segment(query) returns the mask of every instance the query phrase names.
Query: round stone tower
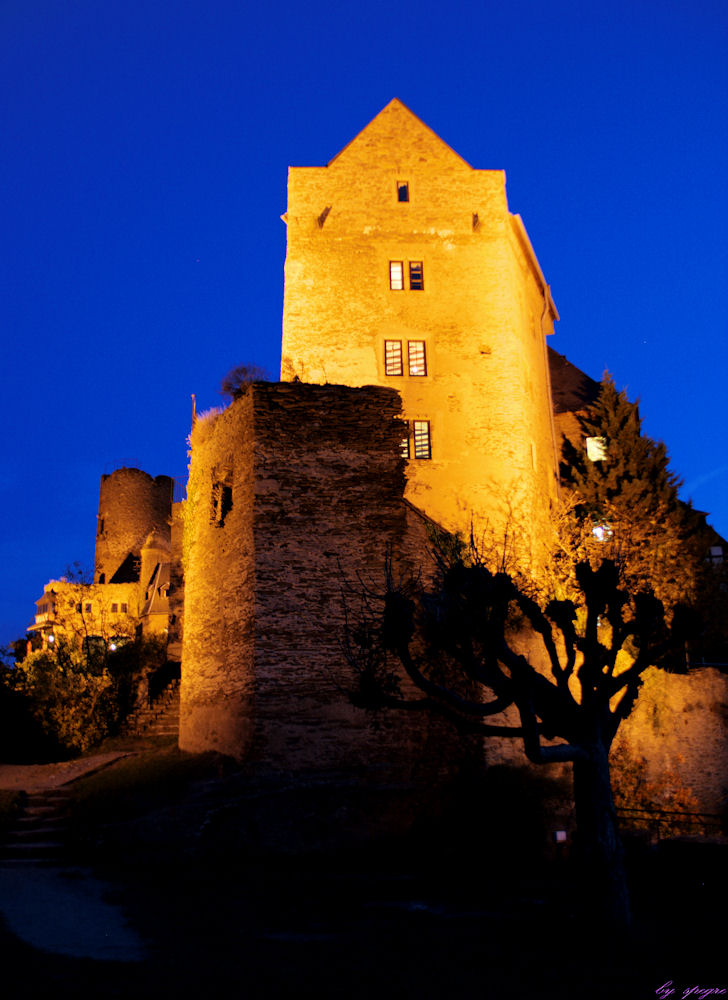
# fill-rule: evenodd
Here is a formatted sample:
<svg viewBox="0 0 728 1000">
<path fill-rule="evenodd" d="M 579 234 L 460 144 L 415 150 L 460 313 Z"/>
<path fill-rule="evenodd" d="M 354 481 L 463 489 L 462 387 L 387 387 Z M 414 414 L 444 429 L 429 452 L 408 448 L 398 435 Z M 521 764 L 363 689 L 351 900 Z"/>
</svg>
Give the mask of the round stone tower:
<svg viewBox="0 0 728 1000">
<path fill-rule="evenodd" d="M 98 583 L 133 582 L 139 578 L 142 545 L 153 531 L 168 543 L 173 495 L 173 481 L 171 477 L 161 475 L 154 478 L 139 469 L 122 468 L 101 477 L 95 556 L 94 582 Z"/>
</svg>

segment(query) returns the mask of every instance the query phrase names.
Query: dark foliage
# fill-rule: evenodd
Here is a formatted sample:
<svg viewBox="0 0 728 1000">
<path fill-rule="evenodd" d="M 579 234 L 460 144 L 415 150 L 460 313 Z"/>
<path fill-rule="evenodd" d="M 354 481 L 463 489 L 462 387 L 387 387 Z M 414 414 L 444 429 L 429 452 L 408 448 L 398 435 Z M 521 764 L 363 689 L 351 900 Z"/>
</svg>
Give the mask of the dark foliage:
<svg viewBox="0 0 728 1000">
<path fill-rule="evenodd" d="M 255 382 L 270 381 L 270 375 L 265 369 L 253 364 L 242 364 L 230 370 L 222 379 L 220 389 L 220 394 L 231 399 L 236 399 L 243 394 L 247 386 Z"/>
</svg>

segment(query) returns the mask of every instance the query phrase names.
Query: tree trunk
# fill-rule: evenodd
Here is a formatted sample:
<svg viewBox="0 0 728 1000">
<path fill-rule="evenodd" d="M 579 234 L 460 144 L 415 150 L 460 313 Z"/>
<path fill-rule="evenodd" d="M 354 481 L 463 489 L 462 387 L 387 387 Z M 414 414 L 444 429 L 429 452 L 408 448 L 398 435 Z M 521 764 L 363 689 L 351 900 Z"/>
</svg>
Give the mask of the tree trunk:
<svg viewBox="0 0 728 1000">
<path fill-rule="evenodd" d="M 578 859 L 582 866 L 582 884 L 586 905 L 595 917 L 602 919 L 613 928 L 627 928 L 631 920 L 630 904 L 621 842 L 619 836 L 611 786 L 608 751 L 599 746 L 591 749 L 588 757 L 573 762 L 574 792 L 577 829 Z"/>
</svg>

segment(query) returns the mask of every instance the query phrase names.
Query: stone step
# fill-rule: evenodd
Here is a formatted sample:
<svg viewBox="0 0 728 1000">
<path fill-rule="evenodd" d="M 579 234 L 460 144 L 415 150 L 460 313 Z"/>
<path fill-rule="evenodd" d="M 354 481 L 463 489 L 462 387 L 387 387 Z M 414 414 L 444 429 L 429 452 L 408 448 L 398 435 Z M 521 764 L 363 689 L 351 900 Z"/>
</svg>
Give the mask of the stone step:
<svg viewBox="0 0 728 1000">
<path fill-rule="evenodd" d="M 56 835 L 66 830 L 66 824 L 61 822 L 55 822 L 53 823 L 30 827 L 18 824 L 10 828 L 6 834 L 5 839 L 5 843 L 10 843 L 29 842 L 33 840 L 38 840 L 51 839 Z"/>
<path fill-rule="evenodd" d="M 42 864 L 59 861 L 65 850 L 64 844 L 70 793 L 64 789 L 48 789 L 40 792 L 25 793 L 22 802 L 22 810 L 6 833 L 4 840 L 0 847 L 0 864 L 7 865 L 18 864 Z"/>
</svg>

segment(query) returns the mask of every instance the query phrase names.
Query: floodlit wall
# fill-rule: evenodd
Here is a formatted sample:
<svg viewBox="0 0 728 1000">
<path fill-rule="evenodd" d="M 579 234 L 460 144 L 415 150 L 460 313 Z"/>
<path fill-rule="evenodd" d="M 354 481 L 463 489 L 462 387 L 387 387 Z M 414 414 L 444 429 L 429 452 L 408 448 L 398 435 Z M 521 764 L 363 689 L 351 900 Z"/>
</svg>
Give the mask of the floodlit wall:
<svg viewBox="0 0 728 1000">
<path fill-rule="evenodd" d="M 169 541 L 173 493 L 173 480 L 167 476 L 154 477 L 136 468 L 121 468 L 101 478 L 95 557 L 94 579 L 97 584 L 102 576 L 108 584 L 130 552 L 135 559 L 140 557 L 143 544 L 151 532 L 156 531 Z"/>
<path fill-rule="evenodd" d="M 372 729 L 367 713 L 351 707 L 346 692 L 353 682 L 340 647 L 345 633 L 342 592 L 349 588 L 352 611 L 363 584 L 383 590 L 385 547 L 394 547 L 398 571 L 416 568 L 406 551 L 424 553 L 425 523 L 403 502 L 404 464 L 399 455 L 399 398 L 392 389 L 283 384 L 255 384 L 224 413 L 199 421 L 193 433 L 184 540 L 186 596 L 182 669 L 180 746 L 189 751 L 213 749 L 239 757 L 246 756 L 280 770 L 425 769 L 433 722 L 403 718 L 381 733 Z M 444 743 L 439 741 L 437 761 L 441 766 Z M 222 485 L 230 488 L 221 507 Z"/>
<path fill-rule="evenodd" d="M 536 545 L 558 485 L 545 340 L 558 316 L 520 219 L 508 213 L 504 172 L 473 169 L 399 102 L 394 100 L 326 167 L 289 169 L 282 363 L 282 378 L 309 382 L 388 385 L 402 393 L 404 417 L 431 422 L 432 459 L 410 459 L 407 469 L 407 498 L 447 528 L 467 530 L 471 520 L 510 520 L 531 528 L 527 542 Z M 384 340 L 401 341 L 404 355 L 403 376 L 386 375 Z M 412 341 L 425 341 L 427 375 L 408 375 L 407 346 Z M 390 288 L 390 260 L 403 262 L 404 289 Z M 422 289 L 410 288 L 409 262 L 422 262 Z M 407 201 L 399 201 L 398 184 L 407 183 Z"/>
<path fill-rule="evenodd" d="M 646 763 L 648 779 L 652 781 L 664 780 L 665 775 L 672 774 L 680 785 L 694 793 L 701 812 L 717 814 L 724 812 L 728 795 L 728 676 L 712 668 L 695 670 L 685 675 L 675 675 L 650 667 L 644 676 L 644 684 L 633 712 L 620 729 L 616 745 L 625 747 L 632 758 L 642 758 Z"/>
</svg>

